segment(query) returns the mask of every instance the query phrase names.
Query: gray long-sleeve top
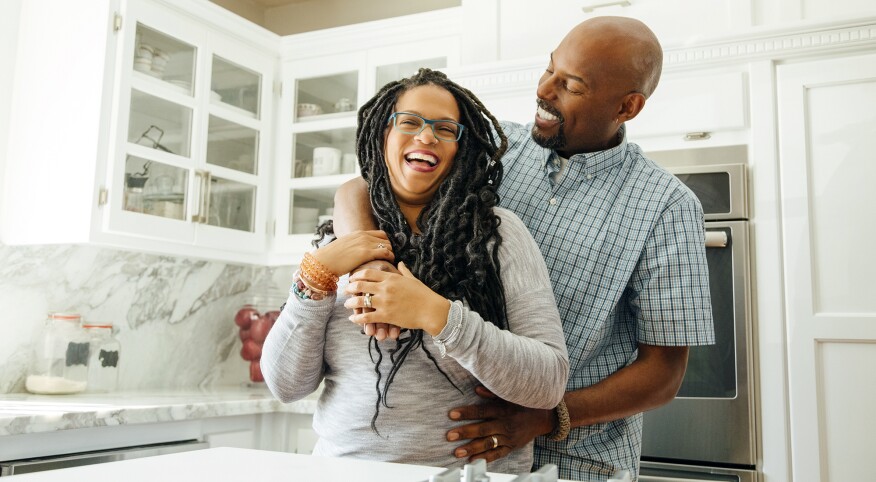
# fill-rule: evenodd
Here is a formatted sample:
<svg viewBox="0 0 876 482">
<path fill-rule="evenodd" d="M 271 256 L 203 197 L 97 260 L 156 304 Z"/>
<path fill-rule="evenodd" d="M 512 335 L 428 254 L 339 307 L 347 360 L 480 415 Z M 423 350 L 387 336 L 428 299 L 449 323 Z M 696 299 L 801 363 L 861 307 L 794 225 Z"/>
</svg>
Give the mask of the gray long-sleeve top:
<svg viewBox="0 0 876 482">
<path fill-rule="evenodd" d="M 499 256 L 507 304 L 508 330 L 500 330 L 459 301 L 452 302 L 446 329 L 435 338 L 444 339 L 458 317 L 462 319 L 460 333 L 446 344 L 447 356 L 442 359 L 432 337 L 425 333 L 422 341 L 458 390 L 440 373 L 421 349 L 411 351 L 389 389 L 388 407 L 382 406 L 376 424 L 379 434 L 369 426 L 375 410 L 377 373 L 368 351 L 368 339 L 348 317 L 351 312 L 343 306 L 346 277 L 341 279 L 338 294 L 319 301 L 298 299 L 293 293 L 265 342 L 260 365 L 268 387 L 283 402 L 296 401 L 315 391 L 323 379 L 326 383 L 313 420 L 319 438 L 314 454 L 450 467 L 463 465 L 466 459 L 457 459 L 451 452 L 463 442 L 447 442 L 446 431 L 462 423 L 450 421 L 447 414 L 451 408 L 481 402 L 473 388 L 482 384 L 501 398 L 528 407 L 547 409 L 555 407 L 563 396 L 569 372 L 568 358 L 562 327 L 542 255 L 524 224 L 509 210 L 495 208 L 502 222 L 499 231 L 503 239 Z M 511 473 L 529 472 L 532 461 L 532 443 L 487 466 L 489 471 Z M 396 342 L 387 340 L 379 343 L 383 354 L 381 388 L 391 365 L 389 354 Z"/>
</svg>

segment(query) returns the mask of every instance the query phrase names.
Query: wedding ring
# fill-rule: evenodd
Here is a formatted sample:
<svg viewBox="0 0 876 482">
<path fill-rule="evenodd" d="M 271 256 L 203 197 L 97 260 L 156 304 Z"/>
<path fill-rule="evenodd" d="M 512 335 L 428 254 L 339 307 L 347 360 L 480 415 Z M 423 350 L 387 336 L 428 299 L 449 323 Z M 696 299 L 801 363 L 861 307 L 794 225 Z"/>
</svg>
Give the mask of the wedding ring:
<svg viewBox="0 0 876 482">
<path fill-rule="evenodd" d="M 364 297 L 364 304 L 365 308 L 371 309 L 372 307 L 372 294 L 370 293 L 366 293 Z"/>
<path fill-rule="evenodd" d="M 378 243 L 377 246 L 378 249 L 383 249 L 387 247 L 382 243 Z"/>
<path fill-rule="evenodd" d="M 497 437 L 494 435 L 492 435 L 491 437 L 492 443 L 492 447 L 490 448 L 494 449 L 498 447 L 499 443 Z"/>
</svg>

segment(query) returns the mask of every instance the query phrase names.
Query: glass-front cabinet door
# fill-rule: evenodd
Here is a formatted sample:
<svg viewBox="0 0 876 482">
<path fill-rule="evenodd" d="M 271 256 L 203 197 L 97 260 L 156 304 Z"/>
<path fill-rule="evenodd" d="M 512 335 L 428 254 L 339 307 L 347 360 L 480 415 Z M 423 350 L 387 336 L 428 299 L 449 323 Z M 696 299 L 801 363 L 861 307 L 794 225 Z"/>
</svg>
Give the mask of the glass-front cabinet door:
<svg viewBox="0 0 876 482">
<path fill-rule="evenodd" d="M 260 252 L 265 250 L 271 148 L 271 108 L 265 94 L 266 87 L 272 84 L 274 60 L 269 54 L 242 44 L 188 19 L 143 3 L 131 2 L 127 20 L 136 26 L 126 31 L 120 87 L 119 140 L 114 150 L 119 160 L 111 165 L 111 230 L 220 249 Z"/>
<path fill-rule="evenodd" d="M 288 62 L 283 65 L 284 90 L 293 94 L 285 96 L 281 116 L 288 124 L 280 126 L 292 132 L 292 141 L 288 151 L 280 153 L 281 159 L 286 159 L 286 176 L 276 184 L 278 212 L 276 239 L 279 250 L 297 255 L 311 248 L 310 243 L 318 226 L 332 217 L 334 212 L 334 195 L 340 185 L 360 174 L 355 148 L 356 111 L 388 82 L 412 75 L 421 67 L 440 69 L 457 62 L 454 56 L 457 41 L 445 42 L 420 42 L 315 60 Z M 423 58 L 423 52 L 428 52 L 429 57 Z"/>
</svg>

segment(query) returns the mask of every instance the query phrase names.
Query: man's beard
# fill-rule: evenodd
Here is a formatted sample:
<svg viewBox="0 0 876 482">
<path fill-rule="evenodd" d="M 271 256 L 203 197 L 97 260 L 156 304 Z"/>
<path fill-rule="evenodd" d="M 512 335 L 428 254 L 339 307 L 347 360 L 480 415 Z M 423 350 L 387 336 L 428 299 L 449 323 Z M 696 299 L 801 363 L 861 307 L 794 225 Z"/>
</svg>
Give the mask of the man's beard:
<svg viewBox="0 0 876 482">
<path fill-rule="evenodd" d="M 562 128 L 564 124 L 561 122 L 558 126 L 558 130 L 555 135 L 548 137 L 543 135 L 538 132 L 538 127 L 534 124 L 531 132 L 531 136 L 536 143 L 542 147 L 556 150 L 564 148 L 566 145 L 566 139 Z"/>
</svg>

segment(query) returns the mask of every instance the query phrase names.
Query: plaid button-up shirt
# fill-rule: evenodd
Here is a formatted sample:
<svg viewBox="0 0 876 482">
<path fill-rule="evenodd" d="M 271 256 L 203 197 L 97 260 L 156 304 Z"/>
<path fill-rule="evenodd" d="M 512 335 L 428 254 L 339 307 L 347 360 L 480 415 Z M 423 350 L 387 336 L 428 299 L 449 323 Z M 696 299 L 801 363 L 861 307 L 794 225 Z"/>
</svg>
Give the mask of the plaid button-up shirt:
<svg viewBox="0 0 876 482">
<path fill-rule="evenodd" d="M 504 158 L 504 178 L 500 187 L 501 204 L 522 218 L 537 242 L 548 266 L 567 342 L 571 368 L 567 391 L 588 387 L 635 361 L 638 343 L 672 346 L 714 344 L 702 208 L 696 196 L 675 177 L 644 156 L 638 146 L 626 141 L 607 151 L 573 155 L 556 185 L 550 179 L 560 166 L 556 152 L 538 146 L 530 137 L 530 126 L 503 122 L 502 126 L 509 139 L 509 149 Z M 542 437 L 536 440 L 535 467 L 551 462 L 560 466 L 560 478 L 604 481 L 617 469 L 628 469 L 637 477 L 641 443 L 642 414 L 620 420 L 572 429 L 569 438 L 557 443 Z"/>
</svg>

